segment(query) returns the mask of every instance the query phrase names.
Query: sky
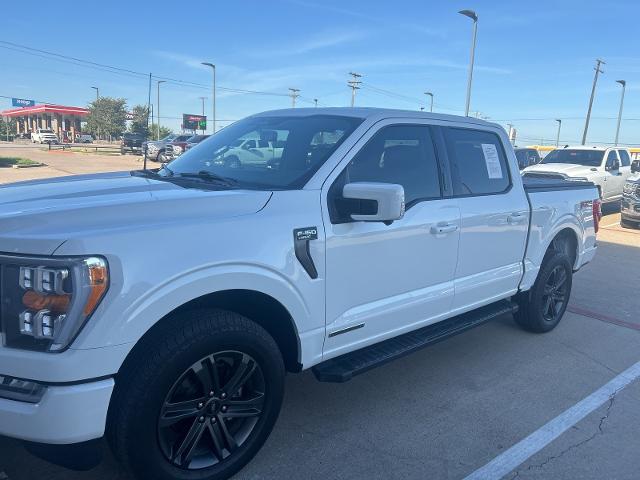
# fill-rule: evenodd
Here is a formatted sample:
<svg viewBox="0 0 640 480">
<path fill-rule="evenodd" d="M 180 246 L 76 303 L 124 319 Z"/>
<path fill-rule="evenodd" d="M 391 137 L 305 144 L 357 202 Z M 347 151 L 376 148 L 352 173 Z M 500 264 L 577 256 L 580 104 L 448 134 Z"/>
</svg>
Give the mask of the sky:
<svg viewBox="0 0 640 480">
<path fill-rule="evenodd" d="M 204 95 L 206 114 L 211 117 L 211 68 L 200 65 L 203 60 L 217 65 L 217 115 L 219 127 L 256 112 L 292 106 L 288 88 L 300 89 L 297 107 L 312 107 L 316 97 L 320 106 L 350 106 L 349 71 L 361 74 L 362 88 L 356 92 L 356 105 L 415 110 L 429 105 L 424 91 L 434 92 L 434 112 L 464 115 L 472 21 L 456 12 L 469 8 L 478 12 L 478 33 L 470 111 L 503 125 L 514 124 L 518 145 L 555 142 L 558 118 L 562 119 L 561 144 L 580 142 L 593 78 L 596 57 L 606 62 L 598 82 L 588 138 L 588 143 L 611 143 L 614 139 L 621 93 L 620 78 L 627 81 L 620 143 L 640 145 L 640 3 L 636 0 L 508 0 L 397 0 L 391 1 L 351 0 L 192 1 L 182 5 L 172 2 L 76 2 L 53 3 L 36 0 L 27 9 L 17 1 L 4 5 L 0 26 L 0 110 L 11 107 L 9 96 L 82 107 L 96 97 L 92 86 L 98 86 L 101 96 L 126 97 L 129 106 L 148 103 L 148 76 L 74 63 L 23 48 L 37 49 L 141 73 L 178 80 L 160 85 L 161 124 L 179 131 L 182 113 L 201 113 Z M 154 76 L 151 101 L 156 104 L 157 88 Z M 262 92 L 248 93 L 229 89 Z"/>
</svg>

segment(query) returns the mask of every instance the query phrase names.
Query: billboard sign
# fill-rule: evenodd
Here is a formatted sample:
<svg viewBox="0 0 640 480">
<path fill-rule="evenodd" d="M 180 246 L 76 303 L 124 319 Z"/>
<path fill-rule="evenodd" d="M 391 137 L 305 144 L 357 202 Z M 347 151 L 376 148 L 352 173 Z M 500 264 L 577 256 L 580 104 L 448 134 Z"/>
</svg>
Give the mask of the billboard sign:
<svg viewBox="0 0 640 480">
<path fill-rule="evenodd" d="M 183 114 L 183 129 L 188 130 L 205 130 L 207 125 L 207 117 L 203 115 L 187 114 Z"/>
<path fill-rule="evenodd" d="M 34 100 L 26 99 L 12 98 L 12 106 L 17 107 L 28 107 L 35 106 L 35 102 Z"/>
</svg>

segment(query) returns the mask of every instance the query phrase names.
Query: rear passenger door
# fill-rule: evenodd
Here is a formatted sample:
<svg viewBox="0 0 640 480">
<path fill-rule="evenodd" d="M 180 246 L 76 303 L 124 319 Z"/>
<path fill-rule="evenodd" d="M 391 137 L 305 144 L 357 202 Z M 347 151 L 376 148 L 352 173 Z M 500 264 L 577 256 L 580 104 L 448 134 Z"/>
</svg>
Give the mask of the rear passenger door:
<svg viewBox="0 0 640 480">
<path fill-rule="evenodd" d="M 327 334 L 324 351 L 325 359 L 389 338 L 436 321 L 448 315 L 453 301 L 453 283 L 458 251 L 460 212 L 451 196 L 451 184 L 436 154 L 432 127 L 416 122 L 401 124 L 396 121 L 384 121 L 363 137 L 327 180 L 322 193 L 324 223 L 326 236 L 326 296 Z M 391 223 L 352 221 L 348 213 L 354 209 L 341 195 L 344 185 L 355 182 L 378 182 L 403 185 L 405 193 L 406 211 L 404 217 Z"/>
<path fill-rule="evenodd" d="M 628 151 L 624 149 L 620 149 L 618 152 L 621 164 L 620 171 L 622 173 L 623 181 L 624 183 L 631 175 L 631 159 Z"/>
<path fill-rule="evenodd" d="M 621 163 L 616 150 L 610 150 L 606 157 L 605 168 L 605 178 L 606 182 L 604 188 L 603 197 L 606 199 L 615 199 L 622 196 L 622 191 L 625 180 L 622 173 Z M 615 168 L 616 163 L 619 167 Z"/>
<path fill-rule="evenodd" d="M 447 155 L 451 168 L 454 194 L 461 213 L 460 245 L 454 283 L 455 289 L 453 309 L 458 312 L 470 310 L 479 306 L 510 296 L 516 292 L 523 270 L 523 262 L 529 223 L 529 205 L 520 178 L 515 158 L 508 160 L 503 142 L 506 138 L 501 138 L 498 132 L 468 128 L 445 127 L 443 131 L 446 144 Z"/>
</svg>

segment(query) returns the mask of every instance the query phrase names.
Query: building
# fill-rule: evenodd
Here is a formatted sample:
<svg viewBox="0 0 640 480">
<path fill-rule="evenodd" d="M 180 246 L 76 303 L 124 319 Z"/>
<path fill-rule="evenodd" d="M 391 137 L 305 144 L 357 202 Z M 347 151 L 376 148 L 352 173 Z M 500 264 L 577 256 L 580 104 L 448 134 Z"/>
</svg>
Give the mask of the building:
<svg viewBox="0 0 640 480">
<path fill-rule="evenodd" d="M 0 112 L 0 115 L 16 119 L 17 134 L 28 134 L 39 128 L 48 128 L 53 130 L 57 135 L 59 139 L 67 141 L 73 141 L 82 130 L 81 123 L 85 117 L 89 114 L 89 110 L 85 108 L 64 106 L 60 105 L 45 104 L 11 109 Z"/>
</svg>

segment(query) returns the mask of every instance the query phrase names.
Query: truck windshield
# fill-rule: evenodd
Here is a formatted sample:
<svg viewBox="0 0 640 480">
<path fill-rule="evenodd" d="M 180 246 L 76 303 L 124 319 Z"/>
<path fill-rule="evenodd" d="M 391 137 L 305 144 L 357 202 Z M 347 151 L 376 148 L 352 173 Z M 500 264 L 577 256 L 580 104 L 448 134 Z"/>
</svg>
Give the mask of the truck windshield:
<svg viewBox="0 0 640 480">
<path fill-rule="evenodd" d="M 601 166 L 604 155 L 604 150 L 587 150 L 557 149 L 552 151 L 543 159 L 541 163 L 546 164 L 556 163 L 569 164 L 574 164 L 592 167 L 597 167 Z"/>
<path fill-rule="evenodd" d="M 291 189 L 300 188 L 354 130 L 363 120 L 359 118 L 327 115 L 306 116 L 250 117 L 225 128 L 200 143 L 159 171 L 159 175 L 166 177 L 201 177 L 204 181 L 223 178 L 239 188 L 274 189 Z"/>
</svg>

